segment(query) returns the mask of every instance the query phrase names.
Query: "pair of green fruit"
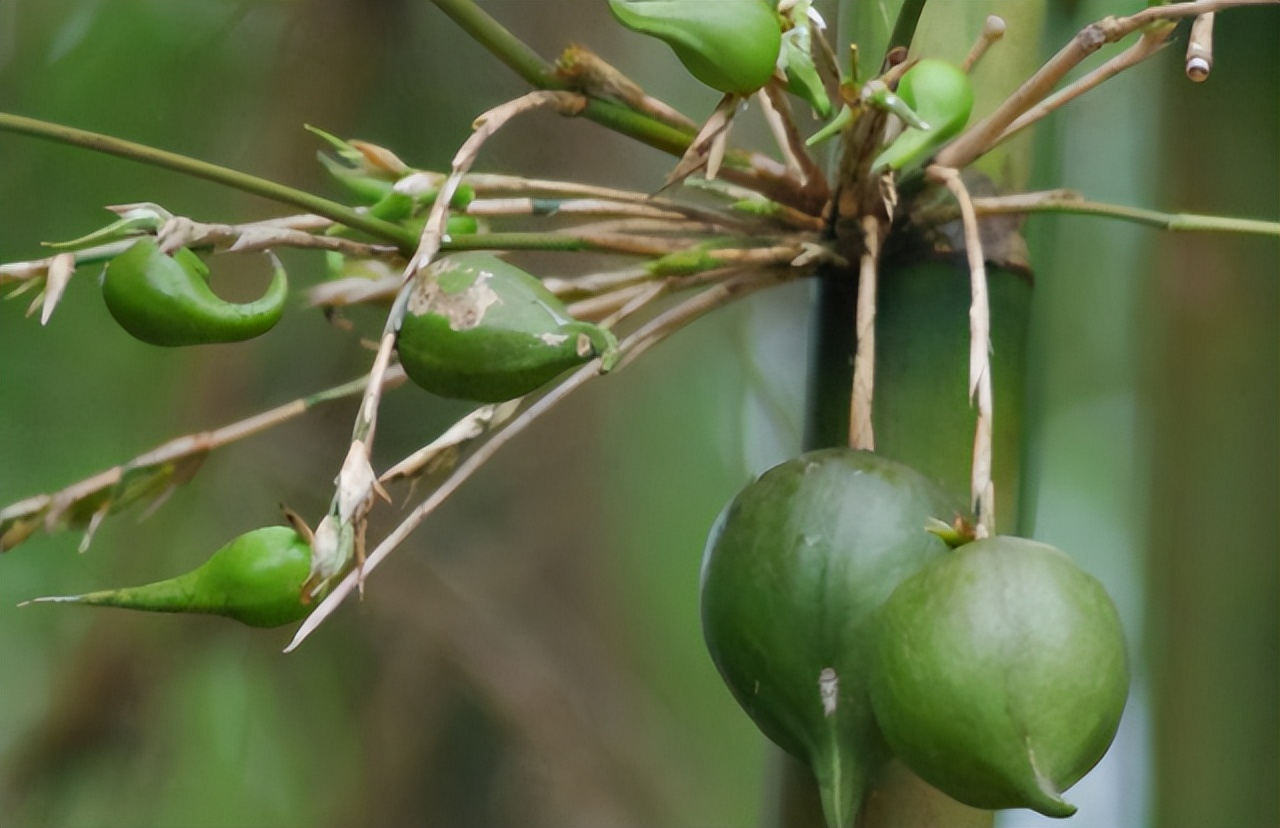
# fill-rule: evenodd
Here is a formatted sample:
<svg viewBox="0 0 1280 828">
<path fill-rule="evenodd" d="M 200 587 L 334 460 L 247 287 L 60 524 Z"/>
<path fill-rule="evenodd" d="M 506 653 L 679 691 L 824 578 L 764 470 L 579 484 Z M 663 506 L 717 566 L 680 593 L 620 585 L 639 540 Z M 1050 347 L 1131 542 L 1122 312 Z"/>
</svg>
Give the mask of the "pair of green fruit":
<svg viewBox="0 0 1280 828">
<path fill-rule="evenodd" d="M 952 548 L 926 528 L 930 519 L 952 515 L 952 505 L 934 484 L 912 469 L 872 453 L 834 448 L 807 454 L 773 468 L 743 490 L 722 512 L 708 540 L 702 571 L 702 617 L 705 639 L 714 661 L 736 699 L 767 736 L 810 766 L 819 785 L 826 819 L 831 827 L 850 826 L 877 771 L 895 755 L 926 781 L 962 803 L 988 809 L 1028 807 L 1050 816 L 1068 816 L 1076 810 L 1059 795 L 1097 763 L 1113 739 L 1127 695 L 1128 677 L 1124 644 L 1117 614 L 1101 585 L 1053 547 L 1016 537 L 993 537 Z"/>
</svg>

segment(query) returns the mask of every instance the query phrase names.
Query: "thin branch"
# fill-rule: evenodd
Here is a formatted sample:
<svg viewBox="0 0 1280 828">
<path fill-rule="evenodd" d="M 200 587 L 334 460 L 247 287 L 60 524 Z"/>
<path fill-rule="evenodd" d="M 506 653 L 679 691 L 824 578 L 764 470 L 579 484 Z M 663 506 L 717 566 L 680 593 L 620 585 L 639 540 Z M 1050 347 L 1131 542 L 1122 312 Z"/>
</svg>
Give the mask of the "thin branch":
<svg viewBox="0 0 1280 828">
<path fill-rule="evenodd" d="M 1193 23 L 1185 56 L 1185 71 L 1189 79 L 1198 83 L 1208 79 L 1213 66 L 1213 33 L 1215 13 L 1211 12 L 1198 16 Z"/>
<path fill-rule="evenodd" d="M 1152 56 L 1162 49 L 1175 28 L 1173 23 L 1146 30 L 1135 44 L 1071 84 L 1030 108 L 1011 123 L 997 138 L 994 143 L 1002 143 L 1060 107 L 1098 86 L 1112 77 Z"/>
<path fill-rule="evenodd" d="M 972 202 L 958 171 L 934 165 L 926 170 L 931 178 L 944 184 L 957 200 L 961 211 L 966 251 L 970 270 L 972 299 L 970 313 L 969 400 L 975 401 L 977 412 L 971 472 L 971 504 L 977 524 L 976 533 L 979 538 L 994 534 L 996 525 L 992 458 L 993 404 L 990 352 L 990 313 L 985 261 L 977 219 Z"/>
<path fill-rule="evenodd" d="M 861 218 L 864 248 L 860 261 L 855 317 L 856 345 L 850 414 L 849 444 L 852 448 L 873 451 L 875 447 L 872 412 L 874 392 L 875 356 L 875 330 L 880 232 L 880 220 L 870 215 Z"/>
<path fill-rule="evenodd" d="M 331 200 L 252 175 L 178 154 L 101 134 L 26 117 L 0 112 L 0 131 L 9 131 L 80 147 L 179 172 L 303 209 L 394 244 L 407 254 L 414 249 L 416 239 L 413 233 L 398 225 L 378 219 Z"/>
<path fill-rule="evenodd" d="M 545 107 L 552 108 L 563 114 L 577 114 L 585 105 L 587 99 L 576 93 L 559 91 L 537 90 L 495 107 L 478 117 L 473 124 L 473 132 L 454 155 L 450 174 L 441 185 L 420 237 L 417 249 L 406 267 L 404 276 L 406 280 L 434 260 L 445 234 L 449 205 L 467 173 L 477 159 L 482 146 L 495 134 L 517 116 Z"/>
<path fill-rule="evenodd" d="M 356 589 L 363 576 L 371 572 L 393 551 L 443 502 L 504 446 L 530 425 L 587 382 L 599 375 L 599 360 L 595 360 L 576 371 L 503 426 L 461 464 L 381 542 L 365 561 L 362 574 L 356 570 L 348 573 L 302 624 L 284 652 L 293 652 Z M 624 367 L 655 343 L 681 327 L 739 297 L 795 278 L 800 274 L 787 269 L 762 272 L 754 271 L 715 286 L 684 302 L 646 324 L 619 343 L 624 355 L 615 370 Z"/>
<path fill-rule="evenodd" d="M 823 170 L 810 156 L 806 142 L 795 123 L 790 104 L 784 91 L 778 83 L 770 82 L 757 95 L 762 105 L 762 109 L 778 146 L 788 160 L 788 166 L 795 171 L 804 187 L 811 188 L 824 200 L 830 195 Z"/>
<path fill-rule="evenodd" d="M 1007 128 L 1021 115 L 1047 96 L 1063 77 L 1086 58 L 1107 44 L 1118 41 L 1155 22 L 1196 16 L 1230 7 L 1277 4 L 1280 0 L 1197 0 L 1189 2 L 1151 6 L 1128 17 L 1107 17 L 1084 28 L 986 118 L 968 129 L 938 153 L 935 162 L 939 166 L 960 169 L 994 147 Z"/>
<path fill-rule="evenodd" d="M 1165 212 L 1085 200 L 1077 193 L 1065 189 L 996 197 L 980 197 L 973 199 L 974 210 L 979 216 L 1009 214 L 1061 213 L 1113 218 L 1173 232 L 1226 232 L 1280 237 L 1280 222 L 1274 221 Z"/>
<path fill-rule="evenodd" d="M 962 63 L 963 70 L 967 73 L 971 73 L 981 59 L 992 45 L 1004 36 L 1007 26 L 1003 19 L 995 15 L 990 15 L 985 19 L 982 31 Z"/>
<path fill-rule="evenodd" d="M 107 507 L 124 504 L 111 504 L 112 490 L 130 473 L 196 459 L 214 450 L 281 425 L 302 415 L 318 405 L 354 396 L 363 391 L 369 379 L 365 377 L 309 395 L 214 430 L 188 434 L 168 441 L 122 464 L 95 474 L 54 493 L 35 495 L 0 509 L 0 528 L 34 521 L 32 528 L 43 526 L 46 531 L 53 531 L 73 513 L 99 498 L 104 498 Z M 398 367 L 385 375 L 383 382 L 388 389 L 405 382 L 405 374 Z M 4 552 L 29 536 L 29 532 L 18 537 L 6 535 L 0 549 Z"/>
<path fill-rule="evenodd" d="M 432 0 L 478 42 L 535 88 L 546 90 L 564 90 L 567 84 L 556 75 L 552 66 L 485 12 L 472 0 Z M 824 206 L 776 161 L 758 153 L 743 151 L 730 151 L 725 155 L 723 175 L 736 183 L 747 186 L 780 202 L 816 214 Z M 580 115 L 623 135 L 677 157 L 683 157 L 694 137 L 691 133 L 671 126 L 619 103 L 598 98 L 589 98 Z"/>
<path fill-rule="evenodd" d="M 541 57 L 531 48 L 485 12 L 472 0 L 433 0 L 436 6 L 449 17 L 472 38 L 532 86 L 543 89 L 565 89 L 565 84 L 557 75 L 552 65 Z"/>
</svg>

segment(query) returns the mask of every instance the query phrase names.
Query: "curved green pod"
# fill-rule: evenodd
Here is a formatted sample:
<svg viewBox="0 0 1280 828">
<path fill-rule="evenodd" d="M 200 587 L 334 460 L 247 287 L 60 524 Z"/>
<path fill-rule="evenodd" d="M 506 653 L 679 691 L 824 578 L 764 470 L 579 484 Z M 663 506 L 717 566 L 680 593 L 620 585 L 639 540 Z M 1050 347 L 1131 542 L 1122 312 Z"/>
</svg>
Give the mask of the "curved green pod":
<svg viewBox="0 0 1280 828">
<path fill-rule="evenodd" d="M 999 536 L 969 543 L 934 560 L 897 587 L 876 618 L 876 658 L 870 678 L 871 701 L 879 726 L 896 755 L 921 777 L 960 802 L 986 809 L 1026 807 L 1052 817 L 1069 817 L 1077 809 L 1060 796 L 1099 761 L 1114 738 L 1127 697 L 1128 674 L 1124 640 L 1117 612 L 1101 584 L 1054 547 L 1017 537 Z"/>
<path fill-rule="evenodd" d="M 924 160 L 963 129 L 972 111 L 974 95 L 969 77 L 961 68 L 941 60 L 923 59 L 905 73 L 898 84 L 897 94 L 928 127 L 912 126 L 903 131 L 872 163 L 872 172 L 887 168 L 897 170 Z"/>
<path fill-rule="evenodd" d="M 817 780 L 829 827 L 851 826 L 867 784 L 889 755 L 874 723 L 866 682 L 874 654 L 871 629 L 875 612 L 905 578 L 948 551 L 945 543 L 925 529 L 931 517 L 950 521 L 955 507 L 935 485 L 910 468 L 870 452 L 825 448 L 777 465 L 742 490 L 721 513 L 708 539 L 702 567 L 701 612 L 704 637 L 714 662 L 739 704 L 768 737 L 809 766 Z"/>
<path fill-rule="evenodd" d="M 748 96 L 763 87 L 773 76 L 781 48 L 782 39 L 780 22 L 774 9 L 762 0 L 608 0 L 612 13 L 626 28 L 666 41 L 689 72 L 701 82 L 722 92 Z"/>
<path fill-rule="evenodd" d="M 419 274 L 409 296 L 397 341 L 397 350 L 406 373 L 418 386 L 440 396 L 490 402 L 508 401 L 537 389 L 564 371 L 602 356 L 606 370 L 616 350 L 616 339 L 607 329 L 571 318 L 565 307 L 536 277 L 486 252 L 465 252 L 441 258 Z"/>
<path fill-rule="evenodd" d="M 112 316 L 129 334 L 146 343 L 166 347 L 243 341 L 264 334 L 280 320 L 287 298 L 287 277 L 283 268 L 276 264 L 271 282 L 265 294 L 258 300 L 242 304 L 229 302 L 217 296 L 208 285 L 208 269 L 196 254 L 183 247 L 172 256 L 166 255 L 151 238 L 142 238 L 108 264 L 102 284 L 103 297 Z"/>
<path fill-rule="evenodd" d="M 311 611 L 312 606 L 301 602 L 301 589 L 310 572 L 311 547 L 308 541 L 290 527 L 275 526 L 257 529 L 241 535 L 219 549 L 197 569 L 175 578 L 135 587 L 94 592 L 76 596 L 38 598 L 29 603 L 72 603 L 156 612 L 220 615 L 254 627 L 275 627 L 299 621 Z"/>
</svg>

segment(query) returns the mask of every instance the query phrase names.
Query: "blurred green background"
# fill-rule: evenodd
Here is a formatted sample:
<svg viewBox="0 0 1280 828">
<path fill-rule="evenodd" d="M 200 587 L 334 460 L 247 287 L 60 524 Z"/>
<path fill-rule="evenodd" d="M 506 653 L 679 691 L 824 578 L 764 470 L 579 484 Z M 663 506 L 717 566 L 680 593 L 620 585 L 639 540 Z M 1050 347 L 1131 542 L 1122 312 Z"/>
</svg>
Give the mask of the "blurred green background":
<svg viewBox="0 0 1280 828">
<path fill-rule="evenodd" d="M 27 598 L 152 580 L 192 568 L 233 535 L 275 521 L 282 501 L 314 520 L 324 511 L 354 413 L 344 402 L 210 456 L 198 477 L 143 523 L 128 513 L 106 523 L 84 556 L 74 535 L 39 536 L 0 559 L 0 825 L 9 826 L 142 826 L 531 825 L 747 826 L 759 813 L 762 745 L 705 657 L 697 624 L 697 575 L 703 537 L 718 508 L 750 475 L 795 450 L 802 397 L 806 285 L 739 306 L 678 335 L 626 372 L 594 384 L 504 451 L 372 577 L 364 603 L 351 602 L 297 653 L 281 656 L 288 631 L 260 632 L 209 619 L 14 605 Z M 1280 445 L 1280 246 L 1273 240 L 1166 234 L 1089 218 L 1057 217 L 1028 223 L 1038 281 L 1032 406 L 1038 427 L 1028 450 L 1038 476 L 1037 536 L 1066 548 L 1105 582 L 1121 606 L 1134 654 L 1135 693 L 1114 751 L 1074 792 L 1080 826 L 1277 825 L 1280 713 Z M 424 0 L 274 2 L 130 0 L 3 0 L 0 4 L 0 109 L 114 134 L 330 194 L 303 123 L 390 146 L 415 166 L 443 168 L 478 113 L 525 88 Z M 23 316 L 25 299 L 0 304 L 0 505 L 65 486 L 180 434 L 214 427 L 362 374 L 370 360 L 358 337 L 376 330 L 376 315 L 355 313 L 356 331 L 340 331 L 299 306 L 271 336 L 236 346 L 161 352 L 132 341 L 109 320 L 89 270 L 79 273 L 47 328 Z M 1202 86 L 1183 79 L 1178 46 L 1052 118 L 1041 131 L 1036 183 L 1077 188 L 1102 201 L 1273 219 L 1280 215 L 1280 12 L 1253 8 L 1219 15 L 1215 74 Z M 147 200 L 201 220 L 245 221 L 281 213 L 274 204 L 116 159 L 0 133 L 0 262 L 40 257 L 39 241 L 73 238 L 107 222 L 102 205 Z M 671 161 L 589 124 L 536 114 L 492 142 L 482 159 L 485 169 L 653 190 Z M 586 43 L 688 113 L 709 112 L 716 96 L 686 81 L 665 47 L 618 30 L 599 1 L 519 0 L 485 6 L 548 57 L 570 42 Z M 406 386 L 387 398 L 374 464 L 382 468 L 435 436 L 465 409 Z M 1115 2 L 1054 3 L 1049 44 L 1062 43 L 1085 20 L 1128 9 Z M 318 255 L 287 256 L 295 288 L 323 278 Z M 1005 826 L 1040 825 L 1034 814 L 1002 814 Z M 253 292 L 262 269 L 246 262 L 243 289 Z"/>
</svg>

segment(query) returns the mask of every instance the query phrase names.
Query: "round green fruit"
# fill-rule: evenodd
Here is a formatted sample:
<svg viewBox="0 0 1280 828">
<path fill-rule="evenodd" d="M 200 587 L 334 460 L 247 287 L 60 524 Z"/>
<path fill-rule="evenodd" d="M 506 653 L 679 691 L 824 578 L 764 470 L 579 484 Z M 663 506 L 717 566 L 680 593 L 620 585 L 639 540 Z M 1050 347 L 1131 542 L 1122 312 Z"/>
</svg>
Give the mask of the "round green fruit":
<svg viewBox="0 0 1280 828">
<path fill-rule="evenodd" d="M 921 778 L 963 803 L 986 809 L 1026 807 L 1057 818 L 1071 815 L 1076 809 L 1059 796 L 1099 762 L 1115 735 L 1127 697 L 1128 673 L 1122 631 L 1116 610 L 1101 584 L 1054 547 L 1024 539 L 1002 536 L 972 542 L 931 562 L 896 589 L 878 614 L 877 653 L 869 687 L 876 720 L 893 751 Z"/>
<path fill-rule="evenodd" d="M 701 611 L 704 636 L 713 660 L 737 701 L 770 739 L 810 765 L 819 783 L 829 825 L 850 826 L 869 776 L 889 756 L 874 724 L 865 682 L 875 650 L 871 640 L 873 615 L 898 584 L 929 561 L 947 554 L 946 544 L 925 529 L 929 518 L 950 518 L 953 506 L 933 483 L 910 468 L 868 452 L 832 448 L 809 453 L 772 468 L 740 492 L 721 513 L 708 539 L 702 568 Z"/>
</svg>

